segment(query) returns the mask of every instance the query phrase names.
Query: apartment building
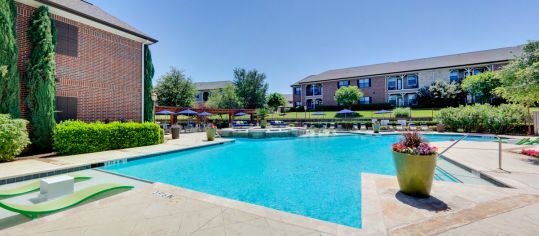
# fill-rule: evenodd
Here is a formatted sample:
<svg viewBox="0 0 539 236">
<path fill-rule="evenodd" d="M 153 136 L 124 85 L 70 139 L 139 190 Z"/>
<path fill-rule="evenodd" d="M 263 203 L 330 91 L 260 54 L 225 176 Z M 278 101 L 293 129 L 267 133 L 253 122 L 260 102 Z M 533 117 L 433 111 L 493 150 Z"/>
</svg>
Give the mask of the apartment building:
<svg viewBox="0 0 539 236">
<path fill-rule="evenodd" d="M 464 53 L 426 58 L 353 67 L 326 71 L 316 75 L 311 75 L 291 85 L 294 106 L 307 106 L 310 110 L 320 105 L 331 106 L 337 105 L 334 99 L 335 92 L 341 87 L 354 85 L 361 89 L 364 95 L 357 103 L 361 104 L 382 103 L 389 103 L 395 106 L 413 106 L 417 104 L 419 99 L 417 93 L 421 87 L 430 85 L 437 80 L 442 80 L 459 83 L 468 76 L 499 69 L 511 60 L 522 53 L 522 46 L 511 47 Z"/>
</svg>

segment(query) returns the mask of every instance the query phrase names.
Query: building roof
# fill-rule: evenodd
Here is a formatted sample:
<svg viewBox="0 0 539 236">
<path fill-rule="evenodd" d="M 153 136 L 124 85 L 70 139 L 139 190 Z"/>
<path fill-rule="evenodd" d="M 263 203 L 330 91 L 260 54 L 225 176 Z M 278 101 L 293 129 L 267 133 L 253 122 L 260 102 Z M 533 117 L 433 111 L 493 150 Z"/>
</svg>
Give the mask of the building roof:
<svg viewBox="0 0 539 236">
<path fill-rule="evenodd" d="M 293 101 L 293 95 L 291 94 L 282 94 L 285 98 L 287 101 Z"/>
<path fill-rule="evenodd" d="M 227 85 L 233 83 L 230 81 L 214 81 L 212 82 L 198 82 L 194 83 L 195 88 L 197 91 L 208 90 L 219 89 L 223 88 Z"/>
<path fill-rule="evenodd" d="M 71 13 L 100 23 L 124 32 L 137 36 L 152 42 L 156 44 L 157 40 L 147 35 L 126 23 L 115 17 L 89 2 L 82 0 L 36 0 L 39 2 Z"/>
<path fill-rule="evenodd" d="M 326 71 L 316 75 L 310 75 L 292 85 L 297 85 L 304 83 L 355 77 L 368 76 L 392 73 L 404 72 L 438 68 L 463 66 L 483 63 L 507 61 L 522 53 L 522 46 L 517 46 L 513 47 L 510 47 L 472 52 L 441 56 L 419 59 L 403 61 L 385 63 L 362 66 L 340 69 Z"/>
</svg>

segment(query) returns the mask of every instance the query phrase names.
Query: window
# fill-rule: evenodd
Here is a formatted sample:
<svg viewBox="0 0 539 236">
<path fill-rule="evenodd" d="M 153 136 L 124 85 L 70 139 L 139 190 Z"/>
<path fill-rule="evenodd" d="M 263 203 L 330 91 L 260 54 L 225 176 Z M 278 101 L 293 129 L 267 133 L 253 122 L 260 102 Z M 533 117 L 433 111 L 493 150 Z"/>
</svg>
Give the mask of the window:
<svg viewBox="0 0 539 236">
<path fill-rule="evenodd" d="M 58 122 L 66 120 L 76 120 L 77 118 L 77 98 L 75 97 L 63 97 L 57 96 L 55 100 L 56 104 L 56 111 L 55 113 L 56 117 L 56 121 Z"/>
<path fill-rule="evenodd" d="M 57 33 L 57 42 L 56 53 L 69 56 L 76 57 L 78 56 L 78 27 L 73 25 L 58 21 L 54 21 Z"/>
<path fill-rule="evenodd" d="M 473 71 L 473 75 L 475 75 L 483 73 L 486 71 L 486 68 L 482 67 L 483 68 L 474 68 Z"/>
<path fill-rule="evenodd" d="M 417 75 L 413 74 L 409 74 L 411 75 L 406 75 L 407 83 L 407 88 L 418 88 L 418 82 Z"/>
<path fill-rule="evenodd" d="M 295 107 L 301 107 L 302 105 L 302 103 L 300 102 L 295 102 Z"/>
<path fill-rule="evenodd" d="M 417 94 L 408 94 L 408 104 L 411 105 L 417 105 Z"/>
<path fill-rule="evenodd" d="M 322 99 L 308 99 L 307 101 L 307 105 L 308 109 L 315 109 L 316 107 L 316 106 L 324 104 L 322 103 Z"/>
<path fill-rule="evenodd" d="M 297 95 L 301 95 L 301 87 L 294 87 L 294 94 Z"/>
<path fill-rule="evenodd" d="M 308 85 L 306 88 L 306 96 L 313 96 L 322 95 L 322 85 L 320 84 L 315 84 L 311 85 Z"/>
<path fill-rule="evenodd" d="M 371 79 L 369 78 L 365 79 L 359 79 L 358 82 L 358 87 L 361 88 L 366 88 L 371 87 Z"/>
<path fill-rule="evenodd" d="M 388 78 L 388 90 L 398 90 L 402 89 L 402 79 L 398 76 L 391 76 L 389 77 Z"/>
<path fill-rule="evenodd" d="M 371 102 L 371 97 L 361 97 L 359 100 L 359 104 L 370 104 Z"/>
<path fill-rule="evenodd" d="M 350 85 L 350 81 L 339 81 L 338 84 L 338 88 L 345 87 L 349 86 Z"/>
<path fill-rule="evenodd" d="M 460 82 L 460 74 L 458 70 L 451 70 L 449 76 L 450 83 L 451 82 L 455 82 L 456 83 Z"/>
<path fill-rule="evenodd" d="M 389 103 L 394 106 L 397 106 L 397 96 L 395 95 L 390 95 L 388 98 L 388 103 Z"/>
</svg>

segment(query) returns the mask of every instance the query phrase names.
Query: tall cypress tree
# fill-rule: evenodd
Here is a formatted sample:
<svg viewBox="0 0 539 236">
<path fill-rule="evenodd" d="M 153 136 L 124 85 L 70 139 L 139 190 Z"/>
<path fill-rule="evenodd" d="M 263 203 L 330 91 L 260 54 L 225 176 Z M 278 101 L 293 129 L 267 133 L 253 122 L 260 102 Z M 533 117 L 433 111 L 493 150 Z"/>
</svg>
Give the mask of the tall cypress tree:
<svg viewBox="0 0 539 236">
<path fill-rule="evenodd" d="M 31 46 L 31 50 L 27 67 L 27 76 L 26 78 L 28 90 L 28 94 L 26 101 L 28 108 L 28 113 L 31 126 L 31 134 L 30 136 L 34 151 L 49 151 L 51 147 L 52 134 L 56 123 L 54 114 L 55 106 L 55 72 L 56 68 L 55 59 L 55 31 L 47 6 L 40 6 L 34 13 L 31 18 L 28 32 L 28 36 Z"/>
<path fill-rule="evenodd" d="M 16 38 L 16 8 L 14 0 L 2 0 L 0 3 L 0 33 L 0 59 L 0 113 L 6 113 L 11 114 L 12 117 L 20 117 L 19 97 L 20 91 L 19 75 L 17 66 L 18 56 L 18 50 Z"/>
<path fill-rule="evenodd" d="M 151 94 L 153 89 L 152 80 L 155 73 L 151 55 L 148 45 L 144 45 L 144 121 L 148 121 L 152 122 L 154 121 L 153 102 L 151 99 Z"/>
</svg>

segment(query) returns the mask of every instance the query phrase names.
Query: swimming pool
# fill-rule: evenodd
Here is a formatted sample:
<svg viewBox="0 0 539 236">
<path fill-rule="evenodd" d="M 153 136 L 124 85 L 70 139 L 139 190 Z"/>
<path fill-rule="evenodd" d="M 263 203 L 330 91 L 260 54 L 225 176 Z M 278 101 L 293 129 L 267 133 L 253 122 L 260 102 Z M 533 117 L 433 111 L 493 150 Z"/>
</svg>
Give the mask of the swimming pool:
<svg viewBox="0 0 539 236">
<path fill-rule="evenodd" d="M 338 137 L 294 138 L 280 138 L 260 140 L 240 139 L 233 143 L 161 155 L 105 167 L 101 169 L 121 174 L 182 187 L 215 195 L 242 201 L 331 222 L 361 228 L 361 187 L 360 172 L 390 175 L 396 175 L 389 146 L 401 137 L 397 135 L 372 136 L 368 135 L 350 135 Z M 448 135 L 424 135 L 430 141 L 458 140 L 462 136 Z M 446 171 L 438 170 L 435 177 L 439 180 L 457 182 L 458 178 Z M 485 141 L 490 139 L 481 137 L 469 137 L 468 140 Z"/>
</svg>

